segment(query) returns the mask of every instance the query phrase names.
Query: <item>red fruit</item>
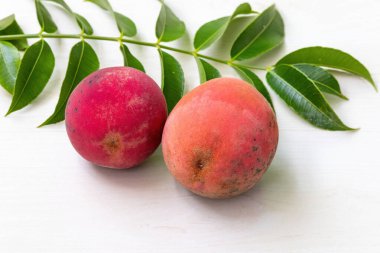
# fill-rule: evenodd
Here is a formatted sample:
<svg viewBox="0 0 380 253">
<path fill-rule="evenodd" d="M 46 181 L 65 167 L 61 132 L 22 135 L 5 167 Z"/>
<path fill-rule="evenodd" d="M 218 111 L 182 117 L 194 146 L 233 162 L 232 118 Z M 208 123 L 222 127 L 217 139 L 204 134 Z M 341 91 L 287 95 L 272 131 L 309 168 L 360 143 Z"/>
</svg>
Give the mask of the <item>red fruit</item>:
<svg viewBox="0 0 380 253">
<path fill-rule="evenodd" d="M 86 77 L 76 88 L 70 96 L 66 109 L 66 128 L 70 141 L 78 153 L 87 160 L 95 164 L 106 167 L 118 169 L 128 168 L 138 165 L 154 152 L 160 143 L 163 127 L 167 116 L 167 112 L 165 99 L 158 85 L 146 74 L 133 68 L 123 67 L 115 67 L 99 70 Z"/>
<path fill-rule="evenodd" d="M 202 196 L 212 198 L 228 198 L 242 193 L 252 188 L 261 178 L 270 164 L 274 156 L 278 142 L 278 128 L 274 112 L 263 96 L 249 84 L 239 79 L 227 78 L 220 78 L 211 80 L 196 88 L 181 99 L 169 116 L 164 128 L 163 139 L 163 150 L 164 158 L 169 170 L 182 185 L 191 191 Z"/>
</svg>

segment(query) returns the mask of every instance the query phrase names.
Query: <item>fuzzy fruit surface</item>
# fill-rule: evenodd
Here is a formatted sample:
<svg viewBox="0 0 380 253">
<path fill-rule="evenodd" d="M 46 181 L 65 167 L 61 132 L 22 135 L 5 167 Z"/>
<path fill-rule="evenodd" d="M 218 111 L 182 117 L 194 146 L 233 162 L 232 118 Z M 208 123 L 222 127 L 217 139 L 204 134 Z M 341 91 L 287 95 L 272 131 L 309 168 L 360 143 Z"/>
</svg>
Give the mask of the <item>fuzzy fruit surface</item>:
<svg viewBox="0 0 380 253">
<path fill-rule="evenodd" d="M 261 178 L 269 166 L 275 154 L 278 142 L 278 127 L 274 112 L 263 96 L 249 84 L 241 80 L 232 78 L 218 78 L 207 82 L 194 89 L 180 100 L 169 116 L 164 128 L 162 144 L 165 161 L 170 172 L 184 187 L 199 195 L 210 198 L 227 198 L 238 195 L 252 188 Z"/>
<path fill-rule="evenodd" d="M 97 165 L 110 168 L 121 169 L 129 168 L 137 165 L 151 155 L 161 142 L 162 131 L 167 117 L 167 112 L 165 99 L 158 85 L 148 76 L 144 73 L 135 69 L 126 67 L 113 67 L 103 69 L 93 73 L 87 77 L 78 85 L 69 98 L 65 113 L 66 119 L 66 128 L 70 141 L 78 153 L 87 160 Z"/>
</svg>

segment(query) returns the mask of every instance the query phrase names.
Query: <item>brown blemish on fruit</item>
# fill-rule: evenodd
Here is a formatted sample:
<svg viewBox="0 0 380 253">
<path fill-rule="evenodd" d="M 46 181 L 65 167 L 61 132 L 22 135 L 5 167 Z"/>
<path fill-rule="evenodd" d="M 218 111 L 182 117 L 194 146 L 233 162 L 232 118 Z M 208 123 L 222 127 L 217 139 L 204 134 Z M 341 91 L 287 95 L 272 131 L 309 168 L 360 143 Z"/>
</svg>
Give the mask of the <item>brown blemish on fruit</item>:
<svg viewBox="0 0 380 253">
<path fill-rule="evenodd" d="M 253 146 L 252 149 L 253 152 L 255 152 L 260 148 L 257 146 Z"/>
<path fill-rule="evenodd" d="M 234 178 L 235 179 L 230 179 L 225 181 L 221 183 L 220 188 L 223 192 L 223 195 L 227 196 L 236 192 L 240 191 L 240 188 L 241 184 L 238 179 Z"/>
<path fill-rule="evenodd" d="M 202 151 L 198 150 L 194 152 L 194 158 L 193 160 L 194 162 L 192 166 L 193 172 L 192 182 L 197 182 L 202 181 L 205 173 L 206 173 L 208 165 L 210 162 L 212 157 L 211 152 L 212 151 Z"/>
<path fill-rule="evenodd" d="M 116 132 L 109 132 L 104 138 L 101 143 L 101 145 L 105 152 L 113 159 L 120 159 L 123 152 L 124 148 L 123 138 L 121 134 Z"/>
<path fill-rule="evenodd" d="M 88 83 L 88 86 L 90 87 L 94 86 L 92 85 L 99 80 L 99 74 L 97 74 L 91 78 Z"/>
<path fill-rule="evenodd" d="M 257 169 L 256 167 L 254 176 L 256 176 L 262 172 L 262 169 L 258 168 Z"/>
</svg>

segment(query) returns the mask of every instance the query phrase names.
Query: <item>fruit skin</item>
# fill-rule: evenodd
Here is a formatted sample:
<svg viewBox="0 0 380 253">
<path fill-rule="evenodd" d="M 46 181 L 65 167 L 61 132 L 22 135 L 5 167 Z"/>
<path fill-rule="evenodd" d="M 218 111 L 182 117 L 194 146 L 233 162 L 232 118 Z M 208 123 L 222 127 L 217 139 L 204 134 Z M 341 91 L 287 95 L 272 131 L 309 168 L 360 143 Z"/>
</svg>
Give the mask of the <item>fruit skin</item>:
<svg viewBox="0 0 380 253">
<path fill-rule="evenodd" d="M 84 79 L 75 89 L 69 98 L 65 113 L 67 133 L 72 144 L 78 153 L 88 161 L 100 166 L 118 169 L 130 168 L 139 164 L 152 154 L 161 142 L 162 131 L 167 117 L 167 109 L 165 99 L 158 85 L 148 76 L 144 73 L 135 69 L 127 67 L 113 67 L 96 71 Z"/>
<path fill-rule="evenodd" d="M 164 128 L 162 146 L 165 161 L 170 172 L 183 186 L 196 194 L 210 198 L 227 198 L 238 195 L 252 188 L 261 178 L 269 166 L 275 154 L 278 142 L 278 127 L 274 112 L 263 96 L 249 84 L 241 80 L 232 78 L 220 78 L 211 80 L 196 88 L 181 99 L 169 116 Z"/>
</svg>

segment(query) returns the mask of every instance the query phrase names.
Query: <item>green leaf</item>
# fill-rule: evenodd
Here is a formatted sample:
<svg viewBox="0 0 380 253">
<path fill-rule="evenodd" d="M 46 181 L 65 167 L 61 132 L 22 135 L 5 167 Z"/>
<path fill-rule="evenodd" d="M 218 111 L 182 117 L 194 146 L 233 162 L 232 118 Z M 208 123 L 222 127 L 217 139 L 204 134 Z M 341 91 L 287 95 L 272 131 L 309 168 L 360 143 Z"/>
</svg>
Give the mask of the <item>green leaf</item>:
<svg viewBox="0 0 380 253">
<path fill-rule="evenodd" d="M 280 60 L 276 65 L 285 64 L 292 64 L 303 63 L 312 64 L 345 71 L 362 77 L 369 81 L 377 91 L 377 87 L 369 72 L 365 66 L 360 62 L 356 59 L 350 55 L 342 51 L 336 49 L 323 47 L 309 47 L 307 48 L 303 48 L 289 54 Z"/>
<path fill-rule="evenodd" d="M 64 0 L 43 0 L 46 1 L 53 2 L 59 5 L 65 9 L 68 13 L 73 14 L 73 11 L 71 9 Z"/>
<path fill-rule="evenodd" d="M 63 82 L 58 103 L 57 104 L 54 112 L 41 126 L 57 123 L 64 120 L 65 114 L 65 108 L 69 97 L 72 92 L 83 79 L 90 74 L 99 69 L 99 61 L 97 56 L 95 52 L 91 46 L 85 41 L 82 41 L 73 46 L 70 54 L 69 61 L 67 69 L 65 78 Z"/>
<path fill-rule="evenodd" d="M 213 66 L 207 62 L 202 59 L 195 57 L 197 63 L 200 76 L 200 83 L 202 84 L 207 81 L 212 79 L 221 77 L 221 75 L 219 71 Z"/>
<path fill-rule="evenodd" d="M 208 47 L 217 40 L 221 37 L 227 28 L 230 21 L 230 17 L 228 15 L 227 17 L 223 17 L 209 22 L 201 26 L 197 32 L 196 32 L 194 40 L 194 47 L 197 51 L 198 50 L 204 49 Z"/>
<path fill-rule="evenodd" d="M 119 30 L 122 34 L 128 36 L 128 37 L 132 37 L 136 35 L 137 33 L 136 25 L 134 23 L 131 19 L 117 12 L 114 12 L 115 19 Z"/>
<path fill-rule="evenodd" d="M 222 36 L 226 30 L 233 19 L 237 16 L 243 14 L 248 14 L 252 13 L 251 7 L 248 3 L 244 3 L 239 5 L 231 16 L 223 17 L 206 23 L 200 27 L 196 33 L 194 40 L 194 48 L 198 51 L 204 49 L 208 47 Z"/>
<path fill-rule="evenodd" d="M 241 60 L 250 59 L 256 57 L 269 51 L 276 47 L 282 43 L 284 38 L 284 24 L 281 16 L 276 9 L 274 5 L 272 5 L 254 19 L 242 32 L 236 40 L 233 45 L 230 53 L 233 60 Z"/>
<path fill-rule="evenodd" d="M 133 55 L 132 54 L 129 49 L 125 44 L 120 45 L 120 49 L 123 55 L 124 62 L 124 66 L 126 66 L 134 68 L 139 70 L 143 72 L 145 72 L 145 70 L 141 62 Z"/>
<path fill-rule="evenodd" d="M 82 31 L 86 34 L 91 35 L 93 34 L 93 30 L 91 26 L 87 20 L 82 16 L 78 14 L 73 12 L 71 8 L 68 6 L 64 0 L 45 0 L 43 1 L 53 2 L 59 5 L 64 9 L 72 16 L 75 18 L 78 25 Z"/>
<path fill-rule="evenodd" d="M 184 35 L 186 30 L 184 22 L 179 19 L 172 11 L 168 6 L 163 3 L 162 4 L 162 5 L 159 16 L 157 20 L 156 27 L 156 37 L 157 37 L 159 41 L 169 42 L 178 39 Z"/>
<path fill-rule="evenodd" d="M 11 43 L 4 41 L 0 41 L 0 85 L 11 94 L 13 94 L 13 92 L 15 84 L 16 77 L 20 64 L 20 55 L 16 47 L 11 44 Z"/>
<path fill-rule="evenodd" d="M 338 82 L 335 78 L 334 76 L 324 69 L 314 65 L 306 64 L 295 64 L 294 66 L 315 83 L 316 86 L 323 92 L 331 94 L 339 97 L 343 99 L 348 100 L 341 92 L 340 86 Z"/>
<path fill-rule="evenodd" d="M 240 4 L 235 10 L 231 17 L 233 18 L 239 15 L 244 15 L 252 13 L 254 13 L 249 3 L 242 3 L 244 4 Z"/>
<path fill-rule="evenodd" d="M 112 7 L 108 1 L 106 0 L 86 0 L 93 3 L 97 5 L 103 9 L 109 11 L 113 16 L 115 20 L 118 27 L 119 32 L 126 36 L 131 37 L 135 36 L 137 33 L 137 29 L 135 24 L 131 19 L 120 13 L 116 12 L 114 12 Z"/>
<path fill-rule="evenodd" d="M 82 16 L 77 13 L 74 13 L 74 15 L 78 24 L 81 29 L 85 34 L 92 35 L 93 33 L 93 29 L 92 27 L 86 19 Z"/>
<path fill-rule="evenodd" d="M 0 29 L 1 31 L 7 28 L 12 25 L 15 21 L 15 15 L 13 14 L 11 15 L 6 17 L 0 20 Z"/>
<path fill-rule="evenodd" d="M 329 130 L 337 130 L 341 131 L 348 130 L 354 130 L 354 129 L 347 127 L 339 118 L 330 106 L 320 91 L 311 80 L 295 67 L 288 65 L 279 65 L 274 69 L 267 73 L 267 81 L 272 88 L 295 112 L 315 126 L 321 128 Z"/>
<path fill-rule="evenodd" d="M 274 109 L 273 103 L 271 98 L 270 94 L 264 84 L 257 75 L 250 70 L 246 68 L 240 67 L 234 67 L 234 68 L 240 76 L 241 78 L 254 86 L 264 97 L 268 102 L 273 109 Z"/>
<path fill-rule="evenodd" d="M 159 50 L 162 72 L 162 82 L 161 87 L 163 91 L 167 104 L 169 114 L 173 108 L 182 97 L 184 92 L 184 74 L 180 64 L 174 57 L 167 53 L 161 50 Z"/>
<path fill-rule="evenodd" d="M 15 18 L 15 15 L 11 15 L 1 20 L 0 21 L 0 35 L 7 35 L 24 34 L 23 30 L 20 27 L 17 22 Z M 20 50 L 25 50 L 28 46 L 27 40 L 24 38 L 25 39 L 11 40 L 6 40 L 11 43 L 15 46 Z"/>
<path fill-rule="evenodd" d="M 37 14 L 38 20 L 40 25 L 43 30 L 44 31 L 48 33 L 53 33 L 57 31 L 57 27 L 50 14 L 43 4 L 39 1 L 41 0 L 35 0 Z"/>
<path fill-rule="evenodd" d="M 6 115 L 23 108 L 32 102 L 42 91 L 45 87 L 54 69 L 55 61 L 53 53 L 50 47 L 46 41 L 40 40 L 28 48 L 23 56 L 19 70 L 17 74 L 13 98 L 11 105 Z"/>
<path fill-rule="evenodd" d="M 90 2 L 95 4 L 101 8 L 105 10 L 113 12 L 111 11 L 113 11 L 111 6 L 109 2 L 106 0 L 86 0 L 84 1 Z"/>
</svg>

